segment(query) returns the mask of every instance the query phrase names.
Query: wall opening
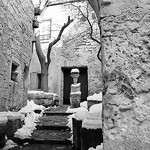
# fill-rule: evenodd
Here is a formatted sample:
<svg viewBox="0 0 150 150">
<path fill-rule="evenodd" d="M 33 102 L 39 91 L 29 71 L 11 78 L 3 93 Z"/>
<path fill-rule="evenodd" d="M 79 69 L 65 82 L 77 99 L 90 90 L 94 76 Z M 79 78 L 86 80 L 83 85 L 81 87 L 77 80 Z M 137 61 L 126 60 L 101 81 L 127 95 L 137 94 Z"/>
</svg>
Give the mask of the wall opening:
<svg viewBox="0 0 150 150">
<path fill-rule="evenodd" d="M 11 70 L 11 80 L 15 82 L 17 82 L 18 70 L 18 68 L 19 64 L 13 61 L 12 63 Z"/>
<path fill-rule="evenodd" d="M 41 73 L 37 73 L 37 89 L 41 89 Z"/>
<path fill-rule="evenodd" d="M 87 67 L 62 67 L 63 75 L 64 76 L 63 83 L 64 81 L 63 86 L 64 84 L 63 89 L 63 104 L 65 104 L 69 105 L 70 103 L 70 98 L 71 84 L 73 84 L 73 80 L 71 76 L 70 75 L 71 69 L 76 68 L 78 68 L 80 72 L 80 77 L 79 75 L 78 83 L 81 83 L 81 102 L 85 101 L 87 100 L 88 92 L 88 80 Z"/>
</svg>

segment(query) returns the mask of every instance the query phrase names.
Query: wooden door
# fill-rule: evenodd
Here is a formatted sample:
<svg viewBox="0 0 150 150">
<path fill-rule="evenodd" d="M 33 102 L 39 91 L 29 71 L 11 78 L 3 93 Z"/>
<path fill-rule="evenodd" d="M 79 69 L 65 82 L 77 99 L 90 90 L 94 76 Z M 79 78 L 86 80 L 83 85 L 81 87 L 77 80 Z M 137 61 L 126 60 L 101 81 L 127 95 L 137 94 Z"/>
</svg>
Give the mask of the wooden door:
<svg viewBox="0 0 150 150">
<path fill-rule="evenodd" d="M 62 70 L 64 74 L 64 80 L 63 95 L 63 104 L 70 104 L 70 96 L 71 88 L 71 84 L 73 84 L 73 80 L 70 75 L 71 69 L 74 69 L 71 67 L 63 67 Z M 79 68 L 78 68 L 80 72 L 80 77 L 79 75 L 78 83 L 81 83 L 81 102 L 84 101 L 88 100 L 87 99 L 88 93 L 88 78 L 87 71 L 87 67 L 81 67 Z"/>
</svg>

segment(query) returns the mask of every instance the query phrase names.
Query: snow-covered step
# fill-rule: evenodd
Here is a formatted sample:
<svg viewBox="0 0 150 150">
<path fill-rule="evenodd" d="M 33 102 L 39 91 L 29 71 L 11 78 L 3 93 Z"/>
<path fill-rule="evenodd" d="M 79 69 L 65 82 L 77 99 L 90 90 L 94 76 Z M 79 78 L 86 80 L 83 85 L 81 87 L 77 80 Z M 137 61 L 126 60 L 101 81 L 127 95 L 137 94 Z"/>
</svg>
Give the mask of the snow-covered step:
<svg viewBox="0 0 150 150">
<path fill-rule="evenodd" d="M 66 115 L 65 116 L 55 115 L 50 116 L 44 115 L 44 117 L 43 115 L 41 119 L 40 117 L 40 121 L 36 127 L 38 129 L 44 129 L 42 130 L 47 129 L 55 129 L 60 130 L 64 129 L 62 130 L 67 130 L 68 128 L 68 130 L 70 129 L 66 126 L 67 122 L 68 119 Z"/>
<path fill-rule="evenodd" d="M 15 147 L 10 150 L 73 150 L 72 145 L 68 145 L 67 143 L 67 145 L 59 144 L 43 144 L 39 143 L 41 144 L 35 143 L 29 143 L 31 144 L 27 144 L 20 146 Z"/>
<path fill-rule="evenodd" d="M 33 133 L 32 137 L 34 140 L 34 142 L 39 143 L 45 143 L 45 144 L 47 143 L 52 144 L 50 143 L 56 144 L 54 143 L 61 144 L 71 144 L 71 141 L 67 140 L 71 137 L 70 131 L 64 130 L 35 130 Z"/>
<path fill-rule="evenodd" d="M 5 122 L 6 129 L 7 129 L 5 134 L 10 138 L 14 136 L 14 134 L 17 130 L 17 129 L 21 128 L 24 122 L 25 115 L 20 113 L 21 112 L 0 112 L 0 122 Z M 6 118 L 4 119 L 1 118 Z"/>
</svg>

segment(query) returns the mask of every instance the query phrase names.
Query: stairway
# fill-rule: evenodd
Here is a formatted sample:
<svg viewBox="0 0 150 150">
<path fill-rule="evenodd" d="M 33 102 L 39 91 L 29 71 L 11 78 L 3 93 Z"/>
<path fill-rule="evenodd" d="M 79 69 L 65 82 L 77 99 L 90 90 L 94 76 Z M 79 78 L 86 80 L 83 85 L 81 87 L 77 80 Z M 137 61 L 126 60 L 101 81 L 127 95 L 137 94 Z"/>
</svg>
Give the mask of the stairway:
<svg viewBox="0 0 150 150">
<path fill-rule="evenodd" d="M 20 146 L 10 149 L 11 150 L 73 150 L 73 146 L 71 142 L 71 141 L 67 140 L 71 137 L 70 129 L 66 126 L 67 122 L 67 116 L 71 114 L 65 112 L 67 111 L 68 106 L 64 105 L 65 106 L 60 106 L 56 108 L 53 107 L 48 110 L 45 111 L 43 115 L 40 119 L 40 121 L 37 126 L 37 128 L 33 133 L 32 138 L 29 140 L 20 141 Z M 25 144 L 23 145 L 24 142 L 28 142 L 30 144 Z"/>
</svg>

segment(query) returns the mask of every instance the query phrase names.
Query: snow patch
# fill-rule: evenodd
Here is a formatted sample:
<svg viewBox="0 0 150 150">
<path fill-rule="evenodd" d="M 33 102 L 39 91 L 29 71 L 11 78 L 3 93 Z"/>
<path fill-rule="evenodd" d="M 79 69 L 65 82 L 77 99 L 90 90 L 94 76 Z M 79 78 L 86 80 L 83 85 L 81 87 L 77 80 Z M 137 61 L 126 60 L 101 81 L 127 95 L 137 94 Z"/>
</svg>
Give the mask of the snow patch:
<svg viewBox="0 0 150 150">
<path fill-rule="evenodd" d="M 87 150 L 103 150 L 103 142 L 101 145 L 97 145 L 96 148 L 91 147 Z"/>
<path fill-rule="evenodd" d="M 98 93 L 99 94 L 95 93 L 91 96 L 89 96 L 88 95 L 87 100 L 93 100 L 102 101 L 102 92 Z"/>
<path fill-rule="evenodd" d="M 0 116 L 0 125 L 5 124 L 7 123 L 8 119 L 6 116 Z"/>
<path fill-rule="evenodd" d="M 11 140 L 8 140 L 5 145 L 2 149 L 3 150 L 9 150 L 9 149 L 14 147 L 18 145 Z"/>
<path fill-rule="evenodd" d="M 72 68 L 71 73 L 78 72 L 79 74 L 79 69 L 73 69 Z"/>
<path fill-rule="evenodd" d="M 72 87 L 78 87 L 82 84 L 81 83 L 77 83 L 75 84 L 71 84 Z"/>
<path fill-rule="evenodd" d="M 91 106 L 89 112 L 88 112 L 86 117 L 83 121 L 82 123 L 82 127 L 88 129 L 95 129 L 102 128 L 102 115 L 101 117 L 102 113 L 102 103 L 98 104 L 96 104 Z"/>
<path fill-rule="evenodd" d="M 80 103 L 80 107 L 84 107 L 84 108 L 88 109 L 87 102 L 88 101 L 84 101 Z"/>
<path fill-rule="evenodd" d="M 27 104 L 27 106 L 23 107 L 20 111 L 21 113 L 25 113 L 28 115 L 26 116 L 24 121 L 25 125 L 21 126 L 23 127 L 19 129 L 15 132 L 14 138 L 15 137 L 22 139 L 31 138 L 31 135 L 36 128 L 36 122 L 39 121 L 39 116 L 40 118 L 43 114 L 43 110 L 44 112 L 45 108 L 44 106 L 35 104 L 34 101 L 28 101 Z M 33 111 L 35 110 L 41 110 L 41 113 L 39 114 L 37 114 Z"/>
<path fill-rule="evenodd" d="M 80 96 L 81 92 L 82 91 L 76 91 L 78 92 L 73 92 L 69 93 L 73 95 L 74 94 L 79 94 Z"/>
</svg>

